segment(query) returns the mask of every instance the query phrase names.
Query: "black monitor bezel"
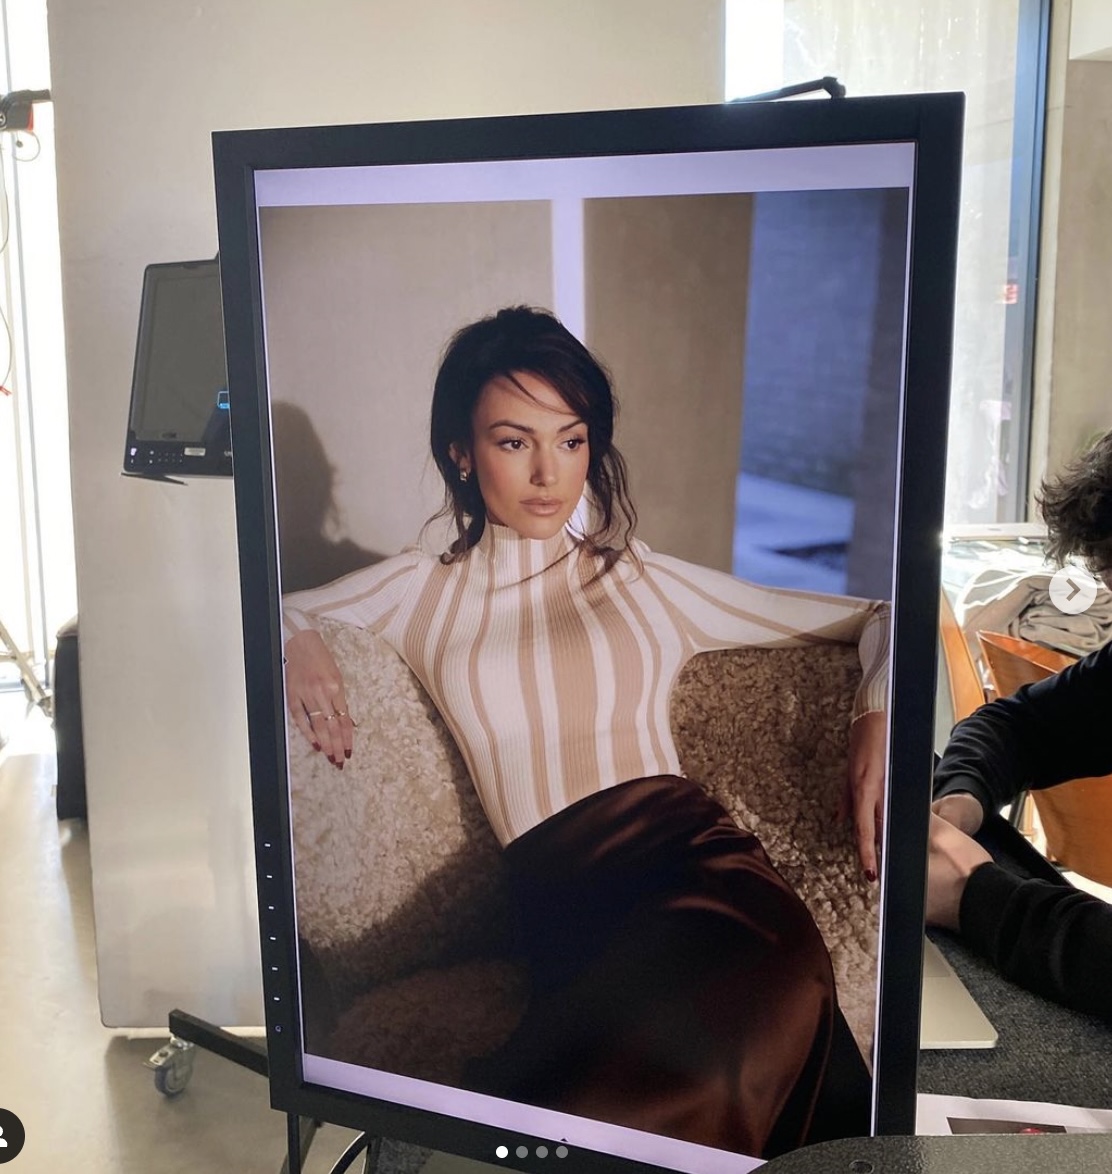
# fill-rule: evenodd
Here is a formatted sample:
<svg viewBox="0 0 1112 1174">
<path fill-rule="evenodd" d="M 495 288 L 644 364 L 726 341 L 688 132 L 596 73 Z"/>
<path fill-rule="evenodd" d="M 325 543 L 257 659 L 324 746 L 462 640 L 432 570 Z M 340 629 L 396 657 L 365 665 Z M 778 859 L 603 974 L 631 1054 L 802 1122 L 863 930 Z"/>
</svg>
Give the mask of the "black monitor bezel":
<svg viewBox="0 0 1112 1174">
<path fill-rule="evenodd" d="M 289 803 L 285 780 L 285 718 L 281 682 L 282 648 L 274 490 L 266 381 L 254 176 L 266 170 L 912 142 L 916 150 L 901 470 L 891 714 L 892 744 L 889 828 L 899 830 L 884 859 L 885 896 L 876 1054 L 876 1133 L 914 1133 L 925 868 L 932 753 L 937 614 L 964 100 L 960 93 L 784 103 L 757 103 L 407 123 L 217 132 L 213 141 L 229 383 L 231 396 L 251 770 L 272 1103 L 275 1108 L 490 1161 L 495 1145 L 550 1141 L 510 1135 L 506 1130 L 305 1083 L 301 1071 Z M 634 1161 L 577 1150 L 577 1169 L 650 1169 Z M 541 1168 L 533 1158 L 517 1163 L 522 1169 Z"/>
</svg>

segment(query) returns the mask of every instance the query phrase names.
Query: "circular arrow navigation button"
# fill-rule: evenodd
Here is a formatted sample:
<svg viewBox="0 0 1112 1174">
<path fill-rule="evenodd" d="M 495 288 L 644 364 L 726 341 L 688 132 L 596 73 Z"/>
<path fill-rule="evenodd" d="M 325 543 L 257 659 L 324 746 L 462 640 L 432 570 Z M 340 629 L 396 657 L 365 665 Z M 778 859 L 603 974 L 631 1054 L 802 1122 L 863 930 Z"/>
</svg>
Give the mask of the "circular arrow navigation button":
<svg viewBox="0 0 1112 1174">
<path fill-rule="evenodd" d="M 1049 594 L 1054 605 L 1063 613 L 1069 615 L 1078 615 L 1087 610 L 1096 598 L 1099 586 L 1097 580 L 1088 572 L 1078 568 L 1070 567 L 1060 569 L 1052 576 L 1049 586 Z"/>
</svg>

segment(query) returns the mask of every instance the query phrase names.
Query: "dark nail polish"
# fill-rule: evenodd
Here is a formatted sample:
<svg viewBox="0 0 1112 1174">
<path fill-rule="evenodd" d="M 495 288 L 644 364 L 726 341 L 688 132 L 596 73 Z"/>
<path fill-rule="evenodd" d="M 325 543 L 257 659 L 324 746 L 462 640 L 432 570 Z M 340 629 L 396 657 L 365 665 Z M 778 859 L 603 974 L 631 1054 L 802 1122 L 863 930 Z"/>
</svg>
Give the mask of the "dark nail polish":
<svg viewBox="0 0 1112 1174">
<path fill-rule="evenodd" d="M 864 872 L 868 883 L 877 883 L 878 876 L 875 870 L 869 869 Z"/>
<path fill-rule="evenodd" d="M 313 742 L 312 744 L 314 751 L 320 751 L 321 749 L 319 742 Z"/>
<path fill-rule="evenodd" d="M 342 771 L 344 765 L 343 761 L 337 761 L 336 764 L 338 769 Z"/>
<path fill-rule="evenodd" d="M 332 754 L 328 754 L 328 760 L 334 765 L 336 765 L 336 759 Z"/>
<path fill-rule="evenodd" d="M 352 751 L 349 749 L 350 750 L 345 750 L 345 759 L 350 759 L 352 755 Z"/>
</svg>

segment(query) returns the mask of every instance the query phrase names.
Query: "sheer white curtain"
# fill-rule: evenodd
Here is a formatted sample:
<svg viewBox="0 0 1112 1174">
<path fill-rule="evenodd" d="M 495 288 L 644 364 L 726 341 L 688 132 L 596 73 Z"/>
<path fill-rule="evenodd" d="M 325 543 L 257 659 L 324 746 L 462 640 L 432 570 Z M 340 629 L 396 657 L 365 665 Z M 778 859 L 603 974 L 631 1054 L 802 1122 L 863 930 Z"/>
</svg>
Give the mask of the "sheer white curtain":
<svg viewBox="0 0 1112 1174">
<path fill-rule="evenodd" d="M 0 329 L 0 459 L 0 616 L 19 648 L 40 663 L 49 653 L 57 629 L 76 612 L 67 410 L 52 107 L 47 103 L 35 105 L 33 132 L 0 133 L 0 312 L 4 318 Z M 28 0 L 17 5 L 2 5 L 0 92 L 47 89 L 50 85 L 45 0 Z M 0 664 L 0 687 L 19 680 L 12 664 Z M 118 421 L 121 458 L 126 421 Z"/>
<path fill-rule="evenodd" d="M 950 522 L 1007 521 L 1016 510 L 1020 427 L 1017 346 L 1005 344 L 1006 325 L 1017 315 L 1018 245 L 1027 226 L 1013 224 L 1012 196 L 1020 0 L 727 0 L 726 98 L 741 96 L 834 74 L 846 86 L 848 96 L 960 90 L 967 94 L 962 210 L 959 237 L 955 339 L 946 510 Z"/>
</svg>

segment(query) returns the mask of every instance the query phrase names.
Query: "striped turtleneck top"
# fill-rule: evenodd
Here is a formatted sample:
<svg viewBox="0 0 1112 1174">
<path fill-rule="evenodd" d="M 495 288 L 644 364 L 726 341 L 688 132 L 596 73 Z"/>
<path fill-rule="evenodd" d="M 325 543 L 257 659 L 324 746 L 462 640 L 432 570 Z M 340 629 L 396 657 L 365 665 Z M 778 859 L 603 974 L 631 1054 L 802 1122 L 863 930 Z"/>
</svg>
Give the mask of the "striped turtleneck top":
<svg viewBox="0 0 1112 1174">
<path fill-rule="evenodd" d="M 888 605 L 864 600 L 764 587 L 653 552 L 639 542 L 609 570 L 566 530 L 546 541 L 522 538 L 509 528 L 488 524 L 479 543 L 454 564 L 412 549 L 322 587 L 284 597 L 287 633 L 313 626 L 315 617 L 332 619 L 373 630 L 400 654 L 427 690 L 455 738 L 496 836 L 504 845 L 581 798 L 629 779 L 681 772 L 669 722 L 670 694 L 684 663 L 697 652 L 740 646 L 795 646 L 816 642 L 857 643 L 863 671 L 854 715 L 885 708 L 889 635 Z"/>
</svg>

